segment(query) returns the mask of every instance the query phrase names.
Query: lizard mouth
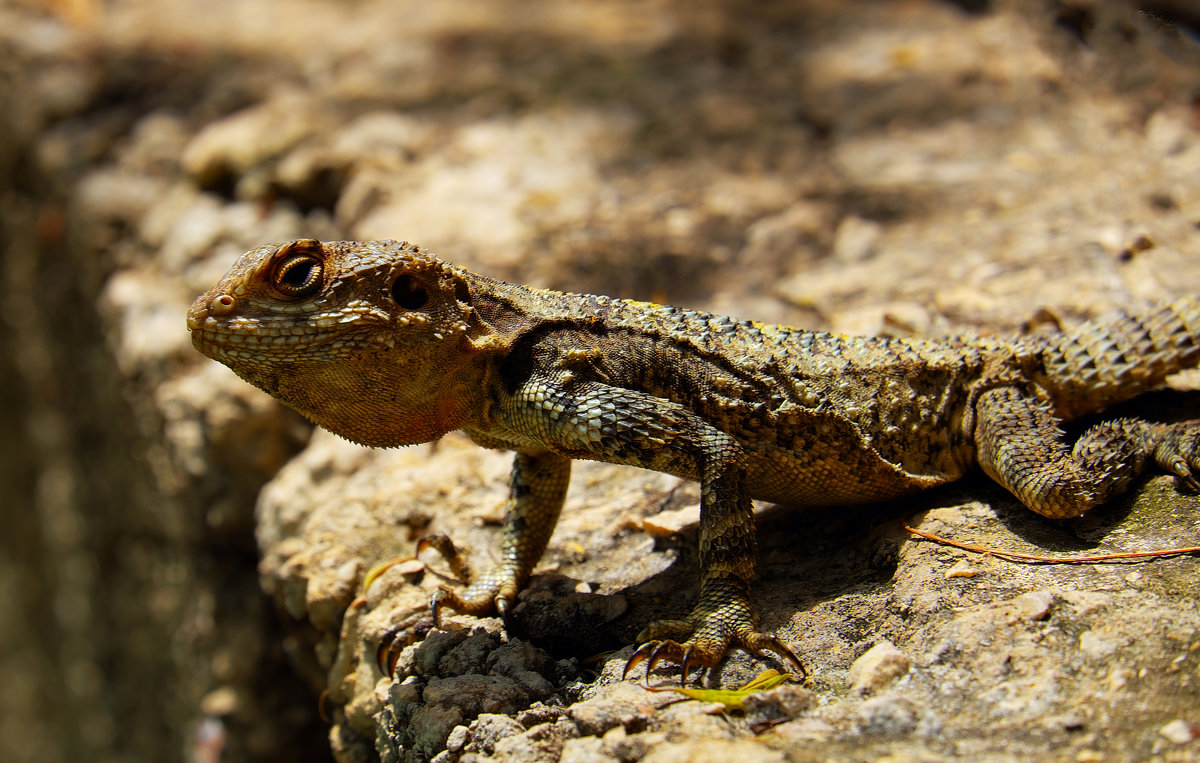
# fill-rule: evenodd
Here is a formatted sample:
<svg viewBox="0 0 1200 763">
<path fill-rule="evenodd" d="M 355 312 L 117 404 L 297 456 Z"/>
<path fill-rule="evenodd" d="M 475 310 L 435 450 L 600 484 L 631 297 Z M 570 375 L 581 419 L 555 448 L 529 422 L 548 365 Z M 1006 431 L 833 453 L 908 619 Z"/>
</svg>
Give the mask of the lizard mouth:
<svg viewBox="0 0 1200 763">
<path fill-rule="evenodd" d="M 252 300 L 234 296 L 231 292 L 218 290 L 202 295 L 193 302 L 187 314 L 186 322 L 194 347 L 204 355 L 225 363 L 261 363 L 268 359 L 289 360 L 302 356 L 311 361 L 331 360 L 365 346 L 387 342 L 389 334 L 378 335 L 378 327 L 388 324 L 388 315 L 373 307 L 359 307 L 351 320 L 333 310 L 303 312 L 294 308 L 269 309 Z"/>
<path fill-rule="evenodd" d="M 239 316 L 227 319 L 222 319 L 203 312 L 188 315 L 187 323 L 194 348 L 208 357 L 236 368 L 243 365 L 303 359 L 309 362 L 331 361 L 353 352 L 355 348 L 371 344 L 370 334 L 362 331 L 349 332 L 341 325 L 322 326 L 285 321 L 264 320 Z"/>
<path fill-rule="evenodd" d="M 324 332 L 316 332 L 307 328 L 301 332 L 282 325 L 273 325 L 269 322 L 237 315 L 238 300 L 228 293 L 219 293 L 213 296 L 206 294 L 195 300 L 188 312 L 186 321 L 194 347 L 205 355 L 221 361 L 268 352 L 273 348 L 289 347 L 297 344 L 321 342 Z"/>
</svg>

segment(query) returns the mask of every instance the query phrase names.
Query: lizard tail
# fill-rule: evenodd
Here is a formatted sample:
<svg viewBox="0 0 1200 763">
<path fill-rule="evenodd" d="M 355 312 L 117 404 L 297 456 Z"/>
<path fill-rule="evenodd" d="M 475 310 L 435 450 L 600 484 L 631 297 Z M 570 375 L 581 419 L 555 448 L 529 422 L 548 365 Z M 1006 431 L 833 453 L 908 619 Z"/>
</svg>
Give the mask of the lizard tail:
<svg viewBox="0 0 1200 763">
<path fill-rule="evenodd" d="M 1043 355 L 1043 369 L 1046 388 L 1054 398 L 1059 415 L 1070 418 L 1096 411 L 1160 385 L 1171 374 L 1196 366 L 1200 361 L 1200 298 L 1189 297 L 1137 314 L 1117 313 L 1081 325 L 1074 332 L 1050 339 Z"/>
</svg>

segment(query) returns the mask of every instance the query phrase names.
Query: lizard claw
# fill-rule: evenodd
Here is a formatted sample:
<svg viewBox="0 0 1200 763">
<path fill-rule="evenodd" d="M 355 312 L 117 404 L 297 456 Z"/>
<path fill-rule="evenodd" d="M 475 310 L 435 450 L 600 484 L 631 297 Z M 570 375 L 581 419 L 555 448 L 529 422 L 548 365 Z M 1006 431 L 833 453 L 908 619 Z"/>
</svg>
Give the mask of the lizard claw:
<svg viewBox="0 0 1200 763">
<path fill-rule="evenodd" d="M 494 598 L 494 605 L 503 623 L 506 632 L 510 634 L 514 632 L 514 628 L 511 599 L 505 596 L 501 595 Z"/>
<path fill-rule="evenodd" d="M 376 662 L 382 672 L 389 677 L 394 677 L 396 664 L 403 649 L 407 646 L 425 638 L 431 629 L 437 627 L 435 621 L 422 613 L 418 612 L 393 626 L 384 634 L 376 651 Z"/>
<path fill-rule="evenodd" d="M 1169 460 L 1167 464 L 1167 470 L 1175 476 L 1185 485 L 1190 489 L 1194 491 L 1200 491 L 1200 484 L 1193 474 L 1191 469 L 1182 456 L 1177 455 L 1173 455 Z"/>
<path fill-rule="evenodd" d="M 683 645 L 683 654 L 680 663 L 680 687 L 685 686 L 688 681 L 689 673 L 693 665 L 692 663 L 695 652 L 695 645 L 689 642 Z M 698 665 L 697 678 L 697 683 L 702 684 L 713 667 L 702 660 Z"/>
<path fill-rule="evenodd" d="M 627 661 L 622 674 L 622 679 L 627 678 L 630 672 L 643 661 L 647 662 L 645 674 L 646 679 L 664 659 L 681 663 L 681 671 L 680 686 L 684 685 L 691 668 L 696 664 L 700 665 L 702 678 L 707 669 L 712 667 L 706 657 L 696 649 L 696 645 L 689 641 L 682 644 L 669 639 L 647 641 L 641 645 Z"/>
<path fill-rule="evenodd" d="M 763 634 L 756 634 L 759 638 L 751 637 L 750 642 L 747 646 L 754 654 L 760 655 L 765 651 L 772 652 L 789 664 L 794 669 L 794 673 L 801 681 L 807 677 L 807 671 L 803 664 L 791 649 L 780 639 L 776 636 L 767 636 Z"/>
<path fill-rule="evenodd" d="M 680 687 L 685 687 L 690 666 L 689 664 L 692 654 L 692 645 L 689 644 L 685 646 L 680 664 Z M 702 665 L 701 670 L 702 677 L 704 669 Z"/>
<path fill-rule="evenodd" d="M 627 661 L 622 674 L 623 681 L 638 664 L 646 662 L 645 678 L 648 679 L 659 663 L 665 660 L 678 662 L 680 666 L 680 685 L 684 686 L 693 667 L 699 667 L 698 681 L 703 681 L 705 677 L 716 665 L 724 654 L 724 649 L 711 649 L 710 645 L 692 638 L 681 644 L 671 639 L 657 639 L 648 641 L 640 645 Z M 750 633 L 738 639 L 738 644 L 757 656 L 762 656 L 764 652 L 772 652 L 787 663 L 791 672 L 802 681 L 807 675 L 807 671 L 795 653 L 776 636 L 758 633 Z"/>
<path fill-rule="evenodd" d="M 657 665 L 662 659 L 670 657 L 679 646 L 676 642 L 665 640 L 656 644 L 652 650 L 647 662 L 646 673 L 647 679 Z M 664 651 L 671 651 L 671 655 L 664 654 Z"/>
<path fill-rule="evenodd" d="M 626 662 L 622 675 L 622 680 L 626 679 L 633 668 L 645 660 L 655 646 L 654 642 L 646 642 L 639 646 Z"/>
<path fill-rule="evenodd" d="M 1169 426 L 1154 450 L 1154 459 L 1162 469 L 1172 474 L 1191 490 L 1200 492 L 1200 482 L 1195 474 L 1200 471 L 1200 421 L 1186 421 Z"/>
</svg>

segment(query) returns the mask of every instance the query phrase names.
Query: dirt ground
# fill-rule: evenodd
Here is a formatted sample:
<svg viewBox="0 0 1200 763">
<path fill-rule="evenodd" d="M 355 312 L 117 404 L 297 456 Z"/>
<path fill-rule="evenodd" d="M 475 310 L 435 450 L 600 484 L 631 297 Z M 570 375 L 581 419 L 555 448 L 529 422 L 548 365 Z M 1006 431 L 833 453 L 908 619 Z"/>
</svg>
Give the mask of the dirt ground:
<svg viewBox="0 0 1200 763">
<path fill-rule="evenodd" d="M 510 458 L 451 435 L 432 445 L 373 452 L 321 432 L 192 350 L 183 314 L 244 249 L 297 237 L 409 239 L 478 272 L 539 286 L 659 301 L 804 328 L 905 336 L 1033 332 L 1200 291 L 1200 15 L 1187 3 L 1098 0 L 773 0 L 517 0 L 9 1 L 0 3 L 0 267 L 0 423 L 0 612 L 0 758 L 13 761 L 244 760 L 527 761 L 1200 760 L 1200 587 L 1195 556 L 1125 564 L 1023 565 L 914 539 L 903 524 L 971 543 L 1033 554 L 1073 555 L 1197 545 L 1199 498 L 1156 474 L 1106 508 L 1070 522 L 1039 518 L 981 475 L 903 502 L 846 509 L 759 506 L 760 574 L 756 592 L 765 625 L 801 654 L 811 674 L 735 714 L 620 679 L 635 633 L 660 613 L 684 614 L 697 588 L 697 486 L 667 476 L 600 464 L 579 464 L 562 522 L 507 634 L 497 620 L 449 616 L 447 630 L 403 651 L 394 682 L 374 665 L 375 646 L 390 625 L 426 603 L 443 566 L 436 556 L 392 568 L 363 592 L 367 569 L 445 531 L 481 565 L 494 556 Z M 1200 374 L 1185 374 L 1132 410 L 1198 415 Z M 731 688 L 778 664 L 736 652 L 714 678 Z"/>
</svg>

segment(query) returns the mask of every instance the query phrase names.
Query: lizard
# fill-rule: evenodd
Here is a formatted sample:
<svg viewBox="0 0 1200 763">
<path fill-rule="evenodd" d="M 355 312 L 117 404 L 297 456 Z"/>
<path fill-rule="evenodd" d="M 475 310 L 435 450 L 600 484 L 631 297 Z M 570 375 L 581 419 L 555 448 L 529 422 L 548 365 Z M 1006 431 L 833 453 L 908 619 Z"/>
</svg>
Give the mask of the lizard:
<svg viewBox="0 0 1200 763">
<path fill-rule="evenodd" d="M 1200 298 L 1188 297 L 1135 314 L 1123 313 L 1085 323 L 1069 333 L 1060 330 L 1009 337 L 922 339 L 846 336 L 749 321 L 651 303 L 532 288 L 473 273 L 410 243 L 298 240 L 249 250 L 188 312 L 187 323 L 195 348 L 330 431 L 366 446 L 389 447 L 428 442 L 459 429 L 480 446 L 515 451 L 499 561 L 458 591 L 442 586 L 432 597 L 433 622 L 441 606 L 472 615 L 507 614 L 546 548 L 562 507 L 574 458 L 638 466 L 700 482 L 700 597 L 686 618 L 653 620 L 641 632 L 624 674 L 645 660 L 647 676 L 663 660 L 679 663 L 683 682 L 692 668 L 710 672 L 733 646 L 761 655 L 772 651 L 802 674 L 803 664 L 779 637 L 760 631 L 750 589 L 756 562 L 752 499 L 802 506 L 885 501 L 958 479 L 976 465 L 1039 515 L 1074 518 L 1124 491 L 1152 461 L 1193 489 L 1200 489 L 1200 420 L 1164 423 L 1129 417 L 1100 420 L 1069 443 L 1061 425 L 1162 385 L 1167 376 L 1200 363 Z"/>
</svg>

